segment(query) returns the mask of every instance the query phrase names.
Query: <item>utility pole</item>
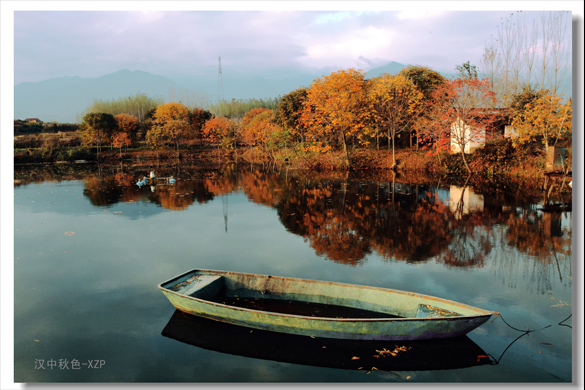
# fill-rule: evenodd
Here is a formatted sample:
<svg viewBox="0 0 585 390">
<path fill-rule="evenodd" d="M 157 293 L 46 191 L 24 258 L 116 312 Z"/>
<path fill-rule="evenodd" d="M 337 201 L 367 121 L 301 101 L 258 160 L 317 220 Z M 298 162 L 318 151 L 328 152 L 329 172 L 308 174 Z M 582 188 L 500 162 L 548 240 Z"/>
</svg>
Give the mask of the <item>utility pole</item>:
<svg viewBox="0 0 585 390">
<path fill-rule="evenodd" d="M 222 70 L 221 63 L 221 57 L 219 57 L 218 72 L 218 102 L 224 101 L 223 84 Z"/>
</svg>

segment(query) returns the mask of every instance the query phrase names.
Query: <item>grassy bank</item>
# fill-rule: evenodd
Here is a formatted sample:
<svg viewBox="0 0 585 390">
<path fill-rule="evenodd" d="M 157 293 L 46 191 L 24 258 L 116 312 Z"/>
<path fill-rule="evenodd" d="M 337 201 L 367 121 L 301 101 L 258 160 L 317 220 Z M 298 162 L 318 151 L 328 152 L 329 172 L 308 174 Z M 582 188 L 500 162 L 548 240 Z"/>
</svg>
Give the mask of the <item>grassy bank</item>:
<svg viewBox="0 0 585 390">
<path fill-rule="evenodd" d="M 240 147 L 234 150 L 223 150 L 216 146 L 203 143 L 193 143 L 179 150 L 168 148 L 153 150 L 144 145 L 129 149 L 123 149 L 121 154 L 119 149 L 103 148 L 99 155 L 95 148 L 82 146 L 80 138 L 71 132 L 47 135 L 23 136 L 15 137 L 14 164 L 73 162 L 77 160 L 96 161 L 105 164 L 157 162 L 162 163 L 175 163 L 179 161 L 201 165 L 214 166 L 232 162 L 258 164 L 275 168 L 285 168 L 321 172 L 346 170 L 344 155 L 341 151 L 330 151 L 326 153 L 311 152 L 298 148 L 283 148 L 267 151 L 256 148 Z M 504 175 L 522 177 L 543 178 L 545 174 L 545 157 L 541 145 L 533 144 L 515 148 L 508 139 L 490 143 L 466 156 L 475 175 L 487 178 Z M 467 171 L 459 154 L 431 154 L 424 150 L 406 148 L 396 150 L 397 172 L 415 174 L 431 177 L 468 177 Z M 350 170 L 355 171 L 390 171 L 392 164 L 392 153 L 388 150 L 380 150 L 357 148 L 350 151 Z M 572 164 L 572 148 L 566 147 L 566 164 L 570 172 Z"/>
</svg>

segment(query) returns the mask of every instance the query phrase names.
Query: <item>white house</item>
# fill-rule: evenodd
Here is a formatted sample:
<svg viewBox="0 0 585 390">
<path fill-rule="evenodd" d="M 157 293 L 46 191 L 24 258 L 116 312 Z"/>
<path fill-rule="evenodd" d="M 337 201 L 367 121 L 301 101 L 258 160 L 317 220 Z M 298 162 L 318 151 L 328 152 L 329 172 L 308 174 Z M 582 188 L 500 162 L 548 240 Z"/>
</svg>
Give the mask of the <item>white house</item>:
<svg viewBox="0 0 585 390">
<path fill-rule="evenodd" d="M 494 108 L 492 109 L 474 109 L 473 113 L 474 118 L 478 123 L 480 118 L 486 124 L 481 127 L 473 127 L 466 125 L 459 119 L 452 123 L 451 128 L 451 153 L 457 153 L 461 152 L 460 143 L 465 144 L 464 153 L 470 153 L 479 147 L 483 147 L 488 140 L 500 139 L 515 129 L 509 125 L 511 114 L 510 109 Z"/>
<path fill-rule="evenodd" d="M 476 149 L 485 145 L 486 135 L 485 128 L 473 128 L 468 125 L 464 125 L 462 121 L 458 120 L 451 125 L 451 153 L 459 153 L 461 150 L 460 143 L 464 143 L 465 146 L 464 153 L 471 153 Z"/>
</svg>

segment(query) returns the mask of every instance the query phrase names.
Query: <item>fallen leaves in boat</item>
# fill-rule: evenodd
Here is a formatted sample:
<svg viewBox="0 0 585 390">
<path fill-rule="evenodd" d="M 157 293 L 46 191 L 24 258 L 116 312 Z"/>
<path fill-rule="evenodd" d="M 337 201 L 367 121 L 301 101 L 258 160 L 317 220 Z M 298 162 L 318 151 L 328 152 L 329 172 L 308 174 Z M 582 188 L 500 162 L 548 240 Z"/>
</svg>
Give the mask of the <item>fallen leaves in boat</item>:
<svg viewBox="0 0 585 390">
<path fill-rule="evenodd" d="M 386 348 L 384 348 L 381 350 L 377 350 L 375 351 L 379 353 L 377 355 L 373 355 L 373 357 L 385 357 L 389 355 L 393 356 L 397 356 L 398 353 L 405 352 L 411 349 L 411 347 L 402 346 L 398 346 L 396 345 L 394 350 L 390 350 Z"/>
</svg>

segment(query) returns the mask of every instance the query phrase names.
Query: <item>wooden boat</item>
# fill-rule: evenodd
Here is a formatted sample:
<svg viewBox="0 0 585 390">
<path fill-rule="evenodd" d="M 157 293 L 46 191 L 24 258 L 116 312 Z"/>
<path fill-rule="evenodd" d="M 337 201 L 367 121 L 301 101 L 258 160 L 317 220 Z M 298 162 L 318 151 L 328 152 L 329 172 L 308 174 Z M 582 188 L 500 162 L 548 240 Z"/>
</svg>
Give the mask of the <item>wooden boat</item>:
<svg viewBox="0 0 585 390">
<path fill-rule="evenodd" d="M 485 351 L 467 336 L 463 336 L 446 339 L 422 340 L 348 340 L 302 336 L 254 329 L 216 321 L 175 310 L 161 334 L 165 337 L 199 348 L 237 356 L 311 366 L 352 370 L 417 371 L 459 369 L 496 363 Z"/>
<path fill-rule="evenodd" d="M 361 340 L 421 340 L 462 336 L 484 323 L 492 316 L 499 313 L 431 296 L 390 289 L 332 282 L 224 271 L 194 269 L 162 283 L 158 287 L 176 308 L 187 313 L 240 326 L 277 332 L 325 338 Z"/>
</svg>

